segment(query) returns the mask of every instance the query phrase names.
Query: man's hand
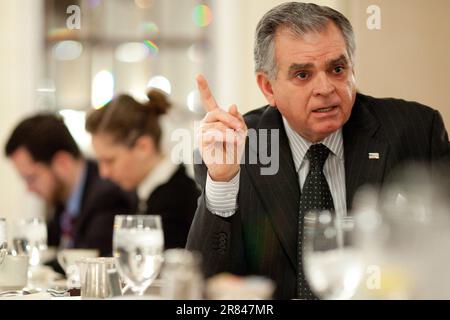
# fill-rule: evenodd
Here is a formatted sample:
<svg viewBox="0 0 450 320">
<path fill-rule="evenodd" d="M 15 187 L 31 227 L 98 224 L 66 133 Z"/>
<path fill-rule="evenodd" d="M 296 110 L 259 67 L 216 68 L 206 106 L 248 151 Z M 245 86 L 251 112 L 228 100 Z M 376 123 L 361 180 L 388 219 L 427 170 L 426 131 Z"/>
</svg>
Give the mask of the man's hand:
<svg viewBox="0 0 450 320">
<path fill-rule="evenodd" d="M 232 105 L 227 112 L 221 109 L 218 105 L 210 90 L 206 80 L 201 74 L 197 78 L 197 83 L 204 109 L 207 113 L 201 122 L 197 135 L 201 156 L 207 167 L 210 177 L 215 181 L 219 181 L 224 182 L 229 181 L 239 172 L 240 164 L 240 160 L 245 147 L 245 141 L 247 133 L 247 127 L 242 116 L 238 111 L 236 105 Z"/>
</svg>

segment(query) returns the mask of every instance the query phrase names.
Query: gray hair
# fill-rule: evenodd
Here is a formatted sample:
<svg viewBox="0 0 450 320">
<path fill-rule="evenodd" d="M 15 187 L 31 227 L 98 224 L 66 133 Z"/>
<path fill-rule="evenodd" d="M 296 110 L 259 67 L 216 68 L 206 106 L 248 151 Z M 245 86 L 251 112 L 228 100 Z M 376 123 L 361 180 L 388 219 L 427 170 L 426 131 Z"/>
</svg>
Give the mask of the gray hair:
<svg viewBox="0 0 450 320">
<path fill-rule="evenodd" d="M 324 31 L 331 20 L 340 30 L 345 41 L 348 55 L 352 64 L 355 50 L 355 40 L 352 26 L 346 17 L 337 11 L 331 8 L 310 3 L 292 2 L 286 2 L 275 7 L 266 13 L 259 22 L 256 29 L 254 50 L 255 72 L 262 72 L 267 74 L 269 78 L 275 78 L 277 71 L 277 66 L 275 58 L 275 48 L 274 39 L 278 28 L 282 26 L 288 28 L 295 34 L 301 37 L 310 32 L 319 32 Z"/>
</svg>

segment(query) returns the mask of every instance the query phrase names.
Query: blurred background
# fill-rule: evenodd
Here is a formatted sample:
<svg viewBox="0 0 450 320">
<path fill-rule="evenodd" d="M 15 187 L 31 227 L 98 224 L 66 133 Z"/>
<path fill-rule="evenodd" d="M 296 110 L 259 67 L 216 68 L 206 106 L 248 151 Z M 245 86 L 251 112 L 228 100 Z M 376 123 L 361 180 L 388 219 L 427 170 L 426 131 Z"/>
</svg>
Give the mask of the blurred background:
<svg viewBox="0 0 450 320">
<path fill-rule="evenodd" d="M 92 108 L 99 108 L 118 93 L 129 93 L 142 102 L 148 87 L 156 87 L 168 92 L 175 106 L 163 121 L 166 131 L 164 146 L 170 149 L 170 131 L 178 127 L 192 130 L 194 121 L 202 118 L 203 114 L 195 84 L 195 75 L 202 72 L 208 80 L 219 104 L 226 107 L 236 102 L 241 112 L 265 105 L 265 101 L 255 82 L 253 68 L 253 37 L 256 24 L 266 11 L 284 1 L 268 0 L 212 0 L 208 1 L 186 0 L 0 0 L 0 141 L 2 146 L 13 128 L 21 118 L 39 110 L 51 110 L 63 115 L 72 133 L 85 153 L 91 154 L 90 139 L 84 130 L 84 116 Z M 394 97 L 417 101 L 440 110 L 447 127 L 450 126 L 449 89 L 450 23 L 450 0 L 325 0 L 312 2 L 333 7 L 346 15 L 352 23 L 356 33 L 356 72 L 358 87 L 361 92 L 378 97 Z M 44 210 L 43 204 L 29 194 L 3 155 L 0 159 L 0 217 L 40 216 Z M 373 12 L 367 9 L 374 4 L 380 9 L 379 29 L 369 29 L 367 23 Z M 72 4 L 80 8 L 79 29 L 69 29 L 67 22 L 76 11 L 67 11 Z"/>
</svg>

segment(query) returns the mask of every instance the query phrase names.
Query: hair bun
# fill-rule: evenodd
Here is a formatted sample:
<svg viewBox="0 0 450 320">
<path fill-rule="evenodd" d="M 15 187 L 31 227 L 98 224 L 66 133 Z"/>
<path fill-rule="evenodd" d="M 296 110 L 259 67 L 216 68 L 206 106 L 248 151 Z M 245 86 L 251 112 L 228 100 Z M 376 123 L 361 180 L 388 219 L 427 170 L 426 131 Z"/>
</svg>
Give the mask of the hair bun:
<svg viewBox="0 0 450 320">
<path fill-rule="evenodd" d="M 170 103 L 167 95 L 164 91 L 157 89 L 153 88 L 147 93 L 147 98 L 148 96 L 149 100 L 146 105 L 158 116 L 161 115 L 166 114 L 170 107 L 171 107 L 171 103 Z"/>
</svg>

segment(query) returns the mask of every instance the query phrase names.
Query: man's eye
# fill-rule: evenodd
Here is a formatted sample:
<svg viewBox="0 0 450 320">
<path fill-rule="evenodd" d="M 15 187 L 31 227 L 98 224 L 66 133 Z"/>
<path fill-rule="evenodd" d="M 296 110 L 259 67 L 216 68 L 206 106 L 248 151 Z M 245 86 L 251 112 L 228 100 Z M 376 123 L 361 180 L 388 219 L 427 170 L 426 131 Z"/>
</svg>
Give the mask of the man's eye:
<svg viewBox="0 0 450 320">
<path fill-rule="evenodd" d="M 334 68 L 333 71 L 335 74 L 339 74 L 343 73 L 344 69 L 344 67 L 340 66 L 338 66 Z"/>
<path fill-rule="evenodd" d="M 300 72 L 296 74 L 296 77 L 302 80 L 304 80 L 308 78 L 308 73 L 306 72 Z"/>
<path fill-rule="evenodd" d="M 103 162 L 105 165 L 110 165 L 114 163 L 114 159 L 104 159 Z"/>
</svg>

